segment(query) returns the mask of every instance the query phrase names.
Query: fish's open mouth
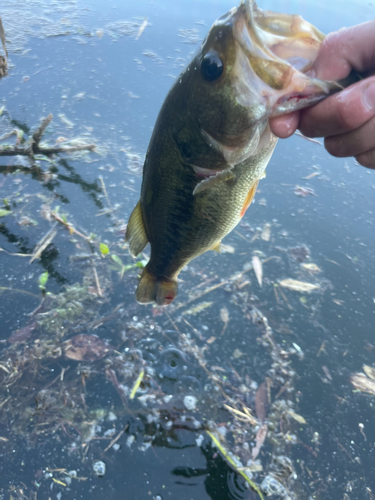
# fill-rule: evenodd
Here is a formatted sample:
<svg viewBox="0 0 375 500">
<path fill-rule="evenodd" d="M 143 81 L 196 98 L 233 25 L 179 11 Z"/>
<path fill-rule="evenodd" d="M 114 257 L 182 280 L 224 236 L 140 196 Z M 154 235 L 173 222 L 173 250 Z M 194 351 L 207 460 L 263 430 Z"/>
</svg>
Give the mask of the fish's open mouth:
<svg viewBox="0 0 375 500">
<path fill-rule="evenodd" d="M 342 86 L 329 82 L 325 82 L 311 77 L 307 74 L 311 70 L 324 36 L 318 29 L 297 15 L 281 14 L 259 9 L 254 0 L 243 0 L 234 15 L 233 24 L 234 35 L 242 52 L 249 64 L 248 74 L 244 77 L 251 82 L 251 93 L 252 105 L 254 100 L 254 95 L 258 96 L 259 102 L 266 106 L 269 116 L 287 113 L 293 110 L 301 109 L 318 101 L 333 91 L 341 90 Z"/>
</svg>

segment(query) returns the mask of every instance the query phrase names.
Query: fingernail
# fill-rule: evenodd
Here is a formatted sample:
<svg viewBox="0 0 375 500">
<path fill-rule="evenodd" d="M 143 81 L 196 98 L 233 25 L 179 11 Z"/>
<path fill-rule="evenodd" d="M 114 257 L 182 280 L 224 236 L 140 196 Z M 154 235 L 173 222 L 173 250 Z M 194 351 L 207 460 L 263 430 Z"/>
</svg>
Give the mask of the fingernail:
<svg viewBox="0 0 375 500">
<path fill-rule="evenodd" d="M 364 105 L 368 111 L 373 111 L 375 108 L 375 83 L 372 83 L 365 88 L 363 95 L 363 101 Z"/>
</svg>

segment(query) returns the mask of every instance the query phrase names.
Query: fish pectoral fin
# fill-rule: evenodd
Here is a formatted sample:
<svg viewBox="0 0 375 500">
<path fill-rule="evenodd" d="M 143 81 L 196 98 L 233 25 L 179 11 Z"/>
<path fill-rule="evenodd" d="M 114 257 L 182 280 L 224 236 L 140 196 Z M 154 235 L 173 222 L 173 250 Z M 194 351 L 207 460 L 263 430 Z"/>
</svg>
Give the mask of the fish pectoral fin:
<svg viewBox="0 0 375 500">
<path fill-rule="evenodd" d="M 146 266 L 143 271 L 138 286 L 136 293 L 136 300 L 140 303 L 144 304 L 151 303 L 155 303 L 160 306 L 168 305 L 173 301 L 177 294 L 178 286 L 177 279 L 169 279 L 165 277 L 158 278 L 149 271 Z"/>
<path fill-rule="evenodd" d="M 133 257 L 137 256 L 145 247 L 149 240 L 144 226 L 142 214 L 140 201 L 139 200 L 131 215 L 126 230 L 125 241 L 129 243 L 129 248 L 130 252 Z"/>
<path fill-rule="evenodd" d="M 216 243 L 208 250 L 211 250 L 216 252 L 221 253 L 221 241 L 220 241 Z"/>
<path fill-rule="evenodd" d="M 255 195 L 258 184 L 259 181 L 258 181 L 254 183 L 254 184 L 250 189 L 246 197 L 245 202 L 241 211 L 240 215 L 242 218 L 246 211 L 249 207 Z"/>
</svg>

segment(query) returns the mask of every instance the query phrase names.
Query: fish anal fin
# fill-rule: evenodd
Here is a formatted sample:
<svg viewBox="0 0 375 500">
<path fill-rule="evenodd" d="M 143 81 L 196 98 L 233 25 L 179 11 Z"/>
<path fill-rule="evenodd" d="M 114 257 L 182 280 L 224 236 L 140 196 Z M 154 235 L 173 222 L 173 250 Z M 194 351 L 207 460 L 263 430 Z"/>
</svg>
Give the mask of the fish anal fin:
<svg viewBox="0 0 375 500">
<path fill-rule="evenodd" d="M 246 197 L 245 202 L 241 211 L 240 216 L 243 217 L 246 211 L 249 207 L 255 195 L 258 184 L 259 181 L 258 181 L 254 183 L 254 184 L 250 189 Z"/>
<path fill-rule="evenodd" d="M 220 241 L 216 243 L 209 249 L 216 252 L 221 253 L 221 241 Z"/>
<path fill-rule="evenodd" d="M 138 286 L 136 293 L 136 301 L 143 304 L 154 303 L 160 306 L 164 306 L 169 304 L 173 301 L 177 294 L 178 286 L 177 279 L 170 279 L 165 277 L 157 278 L 148 270 L 146 265 L 143 271 Z"/>
<path fill-rule="evenodd" d="M 144 225 L 143 220 L 140 202 L 139 200 L 131 215 L 126 230 L 125 241 L 129 243 L 129 249 L 132 256 L 136 256 L 144 249 L 148 242 L 148 239 Z"/>
</svg>

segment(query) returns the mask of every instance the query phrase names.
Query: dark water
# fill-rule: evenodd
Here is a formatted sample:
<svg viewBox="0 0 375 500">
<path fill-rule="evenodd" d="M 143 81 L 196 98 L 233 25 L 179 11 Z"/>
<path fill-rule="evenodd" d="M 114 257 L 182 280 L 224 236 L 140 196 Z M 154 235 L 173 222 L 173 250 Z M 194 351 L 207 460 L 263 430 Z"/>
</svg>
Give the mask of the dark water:
<svg viewBox="0 0 375 500">
<path fill-rule="evenodd" d="M 188 293 L 205 281 L 200 290 L 228 279 L 250 262 L 254 254 L 263 258 L 277 257 L 264 264 L 264 285 L 260 288 L 252 271 L 245 275 L 238 288 L 232 281 L 183 307 L 170 310 L 170 314 L 140 306 L 133 300 L 137 271 L 131 269 L 120 282 L 118 271 L 99 273 L 100 280 L 109 279 L 99 316 L 110 315 L 119 304 L 121 313 L 97 328 L 91 316 L 68 335 L 94 332 L 121 350 L 134 329 L 143 330 L 141 337 L 154 337 L 165 348 L 166 329 L 215 338 L 206 353 L 209 363 L 230 371 L 232 365 L 242 377 L 248 376 L 259 384 L 264 380 L 271 360 L 257 341 L 260 331 L 248 316 L 253 306 L 267 317 L 277 343 L 288 348 L 295 342 L 305 352 L 302 360 L 295 356 L 290 360 L 297 374 L 292 390 L 296 411 L 306 419 L 307 425 L 296 425 L 299 443 L 288 448 L 299 478 L 300 498 L 367 499 L 375 498 L 375 397 L 354 392 L 349 380 L 352 373 L 362 371 L 362 365 L 374 365 L 375 325 L 375 173 L 356 165 L 353 159 L 332 159 L 322 147 L 295 136 L 279 143 L 267 169 L 267 178 L 261 181 L 256 198 L 239 227 L 224 240 L 235 249 L 234 254 L 204 255 L 192 263 L 183 274 L 178 299 L 182 305 L 193 297 Z M 6 373 L 9 346 L 6 339 L 18 329 L 30 324 L 30 315 L 40 305 L 41 293 L 37 278 L 45 271 L 49 272 L 47 291 L 58 294 L 81 280 L 86 268 L 71 257 L 91 251 L 78 235 L 71 235 L 60 225 L 51 246 L 31 264 L 28 258 L 9 254 L 30 254 L 52 223 L 43 218 L 41 208 L 44 203 L 54 209 L 85 234 L 95 233 L 94 242 L 104 242 L 128 265 L 133 262 L 122 247 L 123 228 L 139 196 L 141 179 L 139 173 L 152 129 L 166 92 L 198 47 L 212 22 L 234 5 L 227 1 L 168 2 L 28 2 L 23 6 L 8 0 L 0 8 L 5 29 L 9 36 L 10 75 L 0 81 L 0 107 L 6 106 L 0 119 L 0 135 L 14 128 L 34 128 L 42 118 L 53 112 L 54 119 L 44 138 L 54 141 L 58 137 L 83 137 L 97 144 L 99 153 L 56 161 L 51 172 L 55 175 L 42 184 L 37 173 L 30 175 L 14 168 L 1 168 L 0 196 L 13 212 L 0 220 L 0 339 L 2 340 L 2 369 Z M 82 450 L 83 441 L 72 425 L 72 413 L 47 433 L 33 434 L 35 419 L 43 420 L 38 411 L 18 420 L 25 406 L 38 408 L 33 396 L 68 366 L 71 385 L 76 378 L 81 387 L 82 365 L 59 357 L 44 362 L 42 352 L 35 384 L 25 380 L 1 389 L 0 410 L 4 403 L 0 434 L 0 498 L 130 498 L 228 499 L 256 498 L 244 487 L 244 481 L 230 470 L 202 431 L 194 432 L 178 425 L 172 430 L 162 426 L 155 432 L 137 405 L 128 413 L 109 378 L 90 377 L 85 388 L 87 407 L 116 413 L 117 423 L 90 413 L 97 437 L 115 426 L 116 436 L 123 427 L 129 425 L 118 441 L 120 448 L 102 452 L 110 441 L 90 440 L 90 445 Z M 260 7 L 299 14 L 326 32 L 374 18 L 374 5 L 369 2 L 268 2 Z M 322 289 L 310 295 L 284 290 L 285 300 L 273 285 L 287 277 L 319 284 Z M 306 247 L 305 263 L 315 263 L 322 271 L 314 276 L 302 268 L 295 255 Z M 188 389 L 199 398 L 204 385 L 204 373 L 190 368 L 198 385 Z M 108 468 L 102 479 L 93 474 L 93 462 L 103 460 Z M 204 302 L 213 302 L 193 316 L 180 313 Z M 87 480 L 71 480 L 57 469 L 74 470 Z M 315 194 L 300 198 L 294 192 L 296 186 L 311 188 Z M 180 394 L 173 381 L 161 383 L 164 392 Z M 259 237 L 266 222 L 271 225 L 271 241 Z M 230 318 L 224 334 L 220 311 L 225 306 Z M 153 446 L 140 451 L 145 435 L 154 435 Z M 271 443 L 266 446 L 259 458 L 269 462 L 272 453 Z M 0 160 L 3 167 L 26 161 L 18 158 Z M 229 416 L 219 411 L 211 416 L 218 424 Z M 137 41 L 136 36 L 145 17 L 149 23 Z M 17 401 L 17 412 L 11 414 L 6 405 Z M 98 270 L 105 269 L 105 258 L 96 260 Z M 113 24 L 136 17 L 133 25 Z M 72 122 L 71 128 L 61 121 L 59 113 Z M 94 366 L 103 375 L 109 364 Z M 200 447 L 195 442 L 200 433 L 204 436 Z M 174 368 L 169 362 L 158 369 Z M 140 338 L 131 347 L 140 349 Z M 45 413 L 51 416 L 56 402 Z"/>
</svg>

